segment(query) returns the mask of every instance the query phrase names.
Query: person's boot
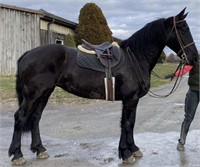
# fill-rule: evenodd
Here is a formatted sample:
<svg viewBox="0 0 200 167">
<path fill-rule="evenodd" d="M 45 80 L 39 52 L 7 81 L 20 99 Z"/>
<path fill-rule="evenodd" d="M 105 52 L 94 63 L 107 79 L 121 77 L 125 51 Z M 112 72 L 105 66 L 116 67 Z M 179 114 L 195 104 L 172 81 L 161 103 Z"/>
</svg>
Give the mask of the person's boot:
<svg viewBox="0 0 200 167">
<path fill-rule="evenodd" d="M 186 137 L 189 130 L 190 124 L 191 123 L 185 123 L 187 122 L 183 121 L 181 128 L 180 140 L 179 138 L 177 148 L 179 151 L 183 151 L 184 150 L 184 146 L 186 141 Z"/>
</svg>

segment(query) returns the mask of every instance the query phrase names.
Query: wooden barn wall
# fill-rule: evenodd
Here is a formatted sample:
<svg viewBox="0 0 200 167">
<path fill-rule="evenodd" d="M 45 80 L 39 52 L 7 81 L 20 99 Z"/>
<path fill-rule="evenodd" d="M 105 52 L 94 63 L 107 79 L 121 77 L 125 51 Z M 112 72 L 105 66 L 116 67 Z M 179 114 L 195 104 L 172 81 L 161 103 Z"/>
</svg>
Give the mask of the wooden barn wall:
<svg viewBox="0 0 200 167">
<path fill-rule="evenodd" d="M 45 45 L 49 43 L 48 40 L 48 34 L 46 30 L 40 30 L 40 39 L 41 45 Z"/>
<path fill-rule="evenodd" d="M 42 20 L 40 20 L 40 37 L 41 45 L 51 44 L 55 44 L 56 39 L 59 39 L 64 41 L 65 37 L 69 34 L 74 37 L 75 35 L 75 31 L 72 29 L 68 27 L 59 25 L 54 23 L 49 24 L 49 22 Z M 49 33 L 48 31 L 49 29 Z"/>
<path fill-rule="evenodd" d="M 1 21 L 0 28 L 0 75 L 10 75 L 15 74 L 16 70 L 16 63 L 18 59 L 24 52 L 40 45 L 40 34 L 39 27 L 40 29 L 39 19 L 39 15 L 33 13 L 29 13 L 5 8 L 0 8 L 0 23 Z"/>
<path fill-rule="evenodd" d="M 56 39 L 62 40 L 64 41 L 66 36 L 65 34 L 57 33 L 59 32 L 50 31 L 49 33 L 45 30 L 40 30 L 40 39 L 41 45 L 51 44 L 55 44 L 56 43 Z"/>
</svg>

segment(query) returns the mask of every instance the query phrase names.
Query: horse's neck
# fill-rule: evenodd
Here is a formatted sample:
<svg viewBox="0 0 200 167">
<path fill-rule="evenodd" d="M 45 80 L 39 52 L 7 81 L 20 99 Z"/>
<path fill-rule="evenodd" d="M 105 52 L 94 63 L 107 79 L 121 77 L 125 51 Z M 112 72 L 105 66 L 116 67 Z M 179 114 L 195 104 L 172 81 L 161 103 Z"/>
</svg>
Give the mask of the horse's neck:
<svg viewBox="0 0 200 167">
<path fill-rule="evenodd" d="M 134 34 L 129 38 L 121 43 L 121 46 L 124 47 L 128 48 L 129 47 L 134 55 L 137 59 L 140 64 L 144 64 L 142 63 L 145 62 L 149 68 L 149 72 L 153 69 L 157 62 L 159 58 L 161 53 L 165 46 L 165 36 L 162 34 L 164 33 L 162 27 L 163 26 L 162 22 L 159 22 L 159 24 L 150 24 L 145 27 Z"/>
<path fill-rule="evenodd" d="M 142 49 L 141 47 L 138 51 L 137 48 L 138 47 L 133 47 L 136 49 L 131 49 L 132 52 L 136 58 L 138 62 L 142 67 L 140 68 L 144 68 L 146 69 L 147 67 L 150 73 L 155 66 L 164 47 L 156 46 L 156 43 L 155 45 L 149 44 L 151 45 L 147 45 Z M 146 67 L 143 67 L 144 66 Z"/>
</svg>

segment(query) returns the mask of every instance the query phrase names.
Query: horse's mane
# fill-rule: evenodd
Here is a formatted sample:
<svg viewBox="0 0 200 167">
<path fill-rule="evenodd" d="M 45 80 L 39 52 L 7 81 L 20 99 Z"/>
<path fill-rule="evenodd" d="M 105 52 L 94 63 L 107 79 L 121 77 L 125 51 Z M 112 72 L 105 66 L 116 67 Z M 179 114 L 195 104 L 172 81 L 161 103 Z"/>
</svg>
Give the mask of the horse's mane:
<svg viewBox="0 0 200 167">
<path fill-rule="evenodd" d="M 166 39 L 165 31 L 164 26 L 164 18 L 153 21 L 147 24 L 141 29 L 134 33 L 132 36 L 125 40 L 121 42 L 120 46 L 122 47 L 120 48 L 125 48 L 129 47 L 132 51 L 136 56 L 138 51 L 140 55 L 142 51 L 143 52 L 145 52 L 144 48 L 149 51 L 149 47 L 152 43 L 152 47 L 155 42 L 158 42 L 159 44 L 164 46 L 163 43 Z M 148 48 L 146 47 L 148 44 Z M 141 54 L 143 55 L 146 53 Z"/>
</svg>

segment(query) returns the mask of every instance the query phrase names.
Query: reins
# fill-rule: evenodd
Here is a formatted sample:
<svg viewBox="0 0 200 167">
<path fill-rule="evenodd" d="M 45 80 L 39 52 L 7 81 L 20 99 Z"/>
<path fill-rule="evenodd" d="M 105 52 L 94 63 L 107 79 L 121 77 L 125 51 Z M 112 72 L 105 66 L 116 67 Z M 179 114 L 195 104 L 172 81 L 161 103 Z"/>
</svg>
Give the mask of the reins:
<svg viewBox="0 0 200 167">
<path fill-rule="evenodd" d="M 155 72 L 153 71 L 151 71 L 151 74 L 156 77 L 160 79 L 166 79 L 166 78 L 159 75 Z"/>
<path fill-rule="evenodd" d="M 169 79 L 164 77 L 163 77 L 159 75 L 155 72 L 153 70 L 151 71 L 151 75 L 153 75 L 155 77 L 165 80 Z M 180 62 L 180 63 L 177 67 L 175 71 L 172 75 L 173 77 L 175 75 L 176 71 L 177 71 L 181 68 L 183 67 L 179 67 L 182 65 L 180 64 L 184 64 Z M 173 79 L 173 78 L 172 77 L 172 79 Z"/>
<path fill-rule="evenodd" d="M 126 48 L 126 50 L 129 56 L 131 64 L 133 67 L 135 71 L 140 84 L 143 90 L 147 93 L 152 97 L 159 98 L 163 98 L 167 97 L 173 93 L 174 92 L 175 92 L 178 87 L 179 86 L 182 79 L 182 76 L 180 75 L 182 70 L 179 69 L 184 68 L 185 65 L 188 61 L 187 56 L 184 49 L 194 44 L 194 41 L 186 45 L 185 46 L 180 35 L 177 29 L 176 24 L 182 22 L 186 20 L 180 20 L 176 22 L 176 18 L 174 16 L 173 18 L 173 26 L 170 32 L 166 41 L 166 43 L 167 43 L 174 29 L 177 39 L 179 43 L 180 48 L 181 48 L 177 55 L 179 55 L 182 51 L 182 53 L 180 56 L 182 60 L 178 66 L 176 70 L 173 75 L 175 76 L 175 72 L 179 70 L 179 73 L 171 90 L 168 94 L 164 95 L 160 95 L 156 94 L 155 93 L 151 91 L 149 87 L 145 81 L 141 68 L 139 64 L 139 63 L 129 47 Z M 158 75 L 154 72 L 153 71 L 153 75 L 157 76 L 158 77 L 164 79 Z"/>
<path fill-rule="evenodd" d="M 131 64 L 135 71 L 140 84 L 143 90 L 152 97 L 157 98 L 165 98 L 172 94 L 172 93 L 176 91 L 176 90 L 180 84 L 182 77 L 183 76 L 178 75 L 176 78 L 175 82 L 171 90 L 168 94 L 164 95 L 159 95 L 151 91 L 146 83 L 140 66 L 136 58 L 132 52 L 131 51 L 129 47 L 127 47 L 126 50 L 129 56 L 129 57 Z M 181 61 L 176 70 L 176 71 L 180 69 L 184 67 L 185 65 L 186 64 Z M 181 69 L 179 72 L 180 75 Z"/>
</svg>

